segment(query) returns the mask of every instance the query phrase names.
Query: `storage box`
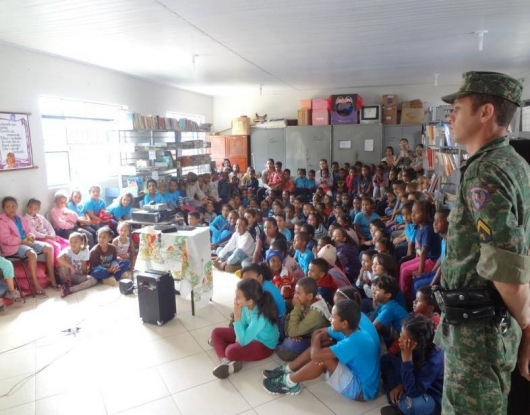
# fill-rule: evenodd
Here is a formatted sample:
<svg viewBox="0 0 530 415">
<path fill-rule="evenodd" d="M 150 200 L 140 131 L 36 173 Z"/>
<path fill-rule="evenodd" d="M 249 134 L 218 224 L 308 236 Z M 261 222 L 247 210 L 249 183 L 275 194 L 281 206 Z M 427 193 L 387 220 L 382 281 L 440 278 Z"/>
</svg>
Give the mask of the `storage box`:
<svg viewBox="0 0 530 415">
<path fill-rule="evenodd" d="M 384 125 L 393 125 L 397 124 L 397 104 L 395 105 L 382 106 L 382 121 Z"/>
<path fill-rule="evenodd" d="M 383 95 L 382 101 L 382 105 L 385 106 L 397 105 L 398 103 L 398 95 L 393 94 L 391 95 Z"/>
<path fill-rule="evenodd" d="M 420 109 L 418 108 L 423 108 L 423 104 L 421 100 L 419 99 L 414 99 L 416 100 L 407 101 L 402 103 L 402 109 L 407 108 L 415 108 Z"/>
<path fill-rule="evenodd" d="M 402 108 L 401 117 L 401 124 L 420 124 L 424 123 L 425 119 L 425 112 L 423 108 Z"/>
<path fill-rule="evenodd" d="M 312 109 L 313 111 L 318 110 L 324 110 L 329 111 L 330 109 L 330 101 L 326 99 L 316 99 L 312 100 Z"/>
<path fill-rule="evenodd" d="M 331 111 L 334 111 L 340 115 L 345 116 L 351 115 L 351 113 L 361 109 L 363 101 L 360 95 L 356 94 L 343 94 L 341 95 L 333 95 L 329 97 L 330 107 L 329 107 Z"/>
<path fill-rule="evenodd" d="M 311 110 L 312 108 L 312 100 L 310 99 L 305 99 L 303 100 L 299 100 L 299 109 Z"/>
<path fill-rule="evenodd" d="M 317 110 L 313 109 L 312 112 L 312 125 L 329 125 L 329 112 L 326 110 Z"/>
<path fill-rule="evenodd" d="M 307 125 L 311 125 L 311 110 L 309 109 L 302 109 L 298 110 L 298 125 L 301 126 Z"/>
<path fill-rule="evenodd" d="M 354 110 L 350 115 L 344 116 L 340 114 L 335 111 L 331 111 L 330 113 L 331 123 L 333 125 L 348 124 L 357 124 L 358 122 L 358 114 L 356 110 Z"/>
<path fill-rule="evenodd" d="M 247 116 L 242 116 L 237 118 L 233 119 L 232 124 L 232 135 L 250 135 L 250 120 Z"/>
</svg>

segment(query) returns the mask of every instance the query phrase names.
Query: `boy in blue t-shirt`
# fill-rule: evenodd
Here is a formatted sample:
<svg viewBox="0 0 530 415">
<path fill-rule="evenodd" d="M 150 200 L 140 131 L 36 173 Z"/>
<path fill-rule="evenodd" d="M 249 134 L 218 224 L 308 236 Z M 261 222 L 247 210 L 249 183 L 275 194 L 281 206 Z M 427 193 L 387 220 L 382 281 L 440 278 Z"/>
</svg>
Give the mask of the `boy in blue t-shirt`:
<svg viewBox="0 0 530 415">
<path fill-rule="evenodd" d="M 307 169 L 301 168 L 297 170 L 297 176 L 294 181 L 295 185 L 295 194 L 298 195 L 308 195 L 307 189 L 307 185 L 306 170 Z"/>
<path fill-rule="evenodd" d="M 371 314 L 370 319 L 373 323 L 377 331 L 382 335 L 386 342 L 391 343 L 391 330 L 400 333 L 402 326 L 402 321 L 407 317 L 408 313 L 395 299 L 399 292 L 399 287 L 395 278 L 388 276 L 379 276 L 372 282 L 373 294 L 373 300 L 376 305 L 374 312 Z"/>
<path fill-rule="evenodd" d="M 149 192 L 144 195 L 143 204 L 146 205 L 152 203 L 163 203 L 165 202 L 164 198 L 161 194 L 157 192 L 158 186 L 157 181 L 153 179 L 149 179 L 147 182 L 147 191 Z"/>
<path fill-rule="evenodd" d="M 415 299 L 417 290 L 424 285 L 438 285 L 441 277 L 441 266 L 446 254 L 446 240 L 448 228 L 448 216 L 451 210 L 447 209 L 443 209 L 435 213 L 433 225 L 434 232 L 441 237 L 440 250 L 440 255 L 434 267 L 431 272 L 419 276 L 413 279 L 413 295 Z"/>
<path fill-rule="evenodd" d="M 314 255 L 311 250 L 306 247 L 309 241 L 309 234 L 306 232 L 296 232 L 293 241 L 293 248 L 295 249 L 295 253 L 294 258 L 307 276 L 309 265 L 314 258 Z"/>
<path fill-rule="evenodd" d="M 322 373 L 326 373 L 326 383 L 342 395 L 352 400 L 363 401 L 373 400 L 378 393 L 380 377 L 379 346 L 368 332 L 359 327 L 361 314 L 359 305 L 355 301 L 346 299 L 337 302 L 332 310 L 331 327 L 317 330 L 313 333 L 311 340 L 311 347 L 305 351 L 291 363 L 286 363 L 272 370 L 263 371 L 264 380 L 263 385 L 268 392 L 274 395 L 283 394 L 296 395 L 301 392 L 300 382 L 318 378 Z"/>
<path fill-rule="evenodd" d="M 373 220 L 381 218 L 378 214 L 373 211 L 375 204 L 372 198 L 366 197 L 362 197 L 361 208 L 362 211 L 355 216 L 354 223 L 355 230 L 357 233 L 362 244 L 363 241 L 367 240 L 371 240 L 372 237 L 370 231 L 370 224 Z"/>
<path fill-rule="evenodd" d="M 166 201 L 168 204 L 170 209 L 174 210 L 178 210 L 179 205 L 178 201 L 181 196 L 179 191 L 178 190 L 179 185 L 178 181 L 179 180 L 175 178 L 171 178 L 169 182 L 168 190 L 165 195 L 166 197 Z"/>
</svg>

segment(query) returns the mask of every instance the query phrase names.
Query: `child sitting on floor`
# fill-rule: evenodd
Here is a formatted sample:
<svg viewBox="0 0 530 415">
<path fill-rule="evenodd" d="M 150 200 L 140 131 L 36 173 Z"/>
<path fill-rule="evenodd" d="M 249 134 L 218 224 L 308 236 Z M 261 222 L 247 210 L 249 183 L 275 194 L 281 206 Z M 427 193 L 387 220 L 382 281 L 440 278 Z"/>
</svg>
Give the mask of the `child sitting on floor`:
<svg viewBox="0 0 530 415">
<path fill-rule="evenodd" d="M 376 396 L 379 388 L 380 373 L 379 354 L 379 344 L 375 344 L 369 333 L 359 329 L 359 325 L 361 314 L 358 304 L 352 300 L 341 300 L 332 308 L 331 327 L 320 329 L 314 332 L 311 339 L 311 348 L 306 350 L 295 360 L 288 364 L 284 364 L 272 370 L 265 370 L 263 385 L 267 392 L 276 395 L 281 394 L 298 395 L 301 391 L 301 382 L 317 378 L 325 372 L 327 384 L 342 395 L 352 400 L 363 401 L 373 400 Z"/>
<path fill-rule="evenodd" d="M 304 232 L 299 232 L 294 236 L 293 243 L 293 248 L 295 249 L 295 253 L 294 258 L 300 266 L 306 275 L 308 273 L 309 267 L 310 262 L 314 259 L 314 256 L 310 249 L 306 248 L 310 237 L 308 233 Z"/>
<path fill-rule="evenodd" d="M 311 334 L 317 329 L 329 326 L 329 319 L 331 315 L 327 303 L 317 294 L 318 288 L 315 280 L 309 277 L 305 277 L 297 281 L 293 303 L 294 308 L 286 317 L 284 328 L 286 337 L 278 347 L 276 352 L 281 359 L 285 361 L 292 361 L 310 346 Z"/>
<path fill-rule="evenodd" d="M 372 284 L 373 288 L 373 300 L 374 312 L 369 316 L 377 331 L 382 334 L 387 346 L 391 344 L 393 339 L 401 330 L 401 324 L 408 314 L 407 312 L 395 299 L 399 292 L 398 284 L 394 277 L 387 276 L 380 276 L 375 279 Z"/>
<path fill-rule="evenodd" d="M 294 293 L 295 285 L 290 276 L 287 269 L 283 263 L 283 257 L 279 251 L 271 248 L 267 251 L 266 256 L 266 261 L 271 271 L 273 277 L 272 282 L 278 289 L 285 300 L 292 300 Z"/>
<path fill-rule="evenodd" d="M 116 247 L 110 243 L 113 235 L 112 230 L 108 227 L 102 227 L 97 231 L 98 240 L 98 244 L 93 247 L 90 252 L 90 275 L 97 279 L 102 281 L 105 285 L 116 286 L 118 281 L 121 277 L 130 278 L 130 261 L 126 260 L 118 261 Z"/>
<path fill-rule="evenodd" d="M 399 340 L 402 358 L 387 354 L 381 357 L 381 368 L 384 388 L 387 395 L 388 402 L 391 406 L 384 407 L 380 410 L 382 415 L 416 414 L 421 415 L 441 414 L 441 403 L 443 390 L 444 354 L 442 350 L 434 344 L 434 324 L 424 317 L 411 315 L 404 321 Z"/>
<path fill-rule="evenodd" d="M 134 269 L 134 262 L 136 251 L 134 244 L 130 236 L 131 230 L 131 224 L 124 222 L 120 222 L 117 227 L 118 235 L 117 237 L 113 239 L 112 244 L 116 247 L 117 253 L 117 261 L 130 260 L 130 270 Z"/>
<path fill-rule="evenodd" d="M 312 260 L 309 266 L 308 275 L 310 277 L 316 281 L 318 289 L 317 288 L 318 295 L 320 295 L 328 304 L 333 305 L 333 297 L 337 288 L 337 286 L 332 276 L 328 272 L 329 268 L 329 264 L 325 259 L 321 258 L 317 258 Z"/>
<path fill-rule="evenodd" d="M 210 342 L 221 362 L 211 373 L 218 378 L 223 379 L 227 378 L 231 372 L 238 372 L 242 366 L 242 361 L 257 361 L 269 357 L 273 354 L 278 342 L 277 314 L 272 295 L 268 292 L 263 290 L 258 281 L 253 279 L 243 279 L 237 285 L 236 293 L 234 301 L 234 322 L 233 327 L 215 328 L 212 333 Z"/>
<path fill-rule="evenodd" d="M 62 282 L 61 293 L 61 297 L 89 288 L 97 284 L 98 280 L 88 274 L 89 260 L 90 252 L 89 254 L 88 240 L 86 234 L 75 232 L 69 236 L 69 246 L 60 253 L 58 258 L 59 266 L 59 275 Z"/>
</svg>

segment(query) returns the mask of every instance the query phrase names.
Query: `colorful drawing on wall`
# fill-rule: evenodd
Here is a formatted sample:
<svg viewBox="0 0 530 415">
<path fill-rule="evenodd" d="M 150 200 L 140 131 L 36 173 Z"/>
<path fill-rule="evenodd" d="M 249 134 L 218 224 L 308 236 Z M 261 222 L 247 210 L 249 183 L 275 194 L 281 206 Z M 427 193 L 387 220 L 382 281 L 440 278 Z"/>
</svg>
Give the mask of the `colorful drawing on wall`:
<svg viewBox="0 0 530 415">
<path fill-rule="evenodd" d="M 14 170 L 19 169 L 33 168 L 33 162 L 31 144 L 31 139 L 28 118 L 28 114 L 12 113 L 4 113 L 0 112 L 0 171 Z"/>
</svg>

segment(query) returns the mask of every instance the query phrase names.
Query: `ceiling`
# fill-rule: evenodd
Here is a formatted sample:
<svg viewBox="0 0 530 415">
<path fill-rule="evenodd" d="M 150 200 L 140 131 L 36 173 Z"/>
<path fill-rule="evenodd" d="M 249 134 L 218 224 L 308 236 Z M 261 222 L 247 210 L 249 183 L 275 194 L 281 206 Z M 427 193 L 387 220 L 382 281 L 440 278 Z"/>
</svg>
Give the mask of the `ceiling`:
<svg viewBox="0 0 530 415">
<path fill-rule="evenodd" d="M 147 79 L 213 96 L 222 96 L 256 92 L 262 84 L 263 94 L 387 85 L 433 85 L 435 73 L 439 73 L 439 84 L 458 84 L 462 72 L 471 69 L 502 71 L 518 77 L 530 74 L 530 1 L 525 0 L 254 0 L 0 0 L 0 42 L 113 69 Z M 473 32 L 486 29 L 483 52 L 478 51 L 478 38 Z"/>
</svg>

